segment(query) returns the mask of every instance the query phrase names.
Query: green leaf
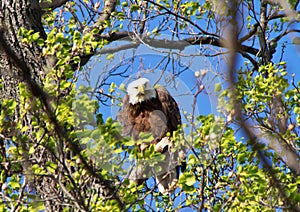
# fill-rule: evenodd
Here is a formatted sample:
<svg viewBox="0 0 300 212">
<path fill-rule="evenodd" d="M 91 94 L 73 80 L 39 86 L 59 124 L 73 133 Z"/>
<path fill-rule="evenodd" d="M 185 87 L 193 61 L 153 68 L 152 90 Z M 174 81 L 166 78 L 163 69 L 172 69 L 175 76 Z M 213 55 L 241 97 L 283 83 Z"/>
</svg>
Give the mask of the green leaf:
<svg viewBox="0 0 300 212">
<path fill-rule="evenodd" d="M 58 33 L 57 32 L 56 37 L 57 42 L 62 42 L 64 39 L 64 34 L 62 33 Z"/>
<path fill-rule="evenodd" d="M 242 164 L 245 163 L 246 155 L 245 153 L 241 153 L 243 154 L 239 154 L 237 157 L 237 159 L 238 163 Z"/>
<path fill-rule="evenodd" d="M 81 39 L 81 35 L 80 32 L 76 31 L 75 31 L 73 35 L 73 39 L 76 40 L 77 40 Z"/>
<path fill-rule="evenodd" d="M 295 115 L 296 114 L 300 114 L 300 107 L 295 107 L 294 110 Z"/>
<path fill-rule="evenodd" d="M 131 12 L 137 11 L 139 8 L 139 6 L 135 4 L 132 4 L 131 7 Z"/>
<path fill-rule="evenodd" d="M 44 46 L 44 40 L 42 38 L 38 38 L 37 40 L 37 44 L 40 46 Z"/>
<path fill-rule="evenodd" d="M 32 145 L 29 149 L 29 152 L 27 153 L 32 154 L 35 152 L 35 147 L 33 146 Z"/>
<path fill-rule="evenodd" d="M 134 146 L 135 145 L 135 141 L 132 139 L 129 140 L 124 142 L 124 145 L 127 146 Z"/>
<path fill-rule="evenodd" d="M 81 60 L 80 56 L 77 56 L 73 57 L 74 64 L 75 63 L 79 63 Z"/>
<path fill-rule="evenodd" d="M 188 158 L 188 164 L 192 165 L 196 164 L 197 160 L 196 156 L 194 154 L 190 154 Z"/>
<path fill-rule="evenodd" d="M 19 189 L 20 187 L 20 183 L 18 182 L 12 181 L 9 183 L 10 185 L 13 189 Z"/>
<path fill-rule="evenodd" d="M 113 54 L 108 54 L 106 57 L 107 60 L 111 60 L 114 59 L 114 54 L 112 53 Z"/>
<path fill-rule="evenodd" d="M 149 143 L 154 140 L 154 138 L 152 134 L 151 133 L 147 133 L 141 132 L 139 135 L 140 140 L 143 142 Z"/>
<path fill-rule="evenodd" d="M 18 36 L 22 37 L 24 35 L 25 31 L 26 30 L 22 27 L 20 27 L 18 31 Z"/>
<path fill-rule="evenodd" d="M 194 174 L 186 174 L 186 185 L 191 186 L 192 186 L 196 183 L 196 179 Z"/>
<path fill-rule="evenodd" d="M 120 90 L 124 92 L 126 92 L 126 89 L 125 84 L 122 83 L 119 87 Z"/>
<path fill-rule="evenodd" d="M 300 45 L 300 37 L 295 37 L 292 42 L 292 43 L 296 45 Z"/>
<path fill-rule="evenodd" d="M 114 83 L 111 83 L 109 90 L 110 93 L 114 92 L 116 87 L 118 86 L 113 82 Z"/>
<path fill-rule="evenodd" d="M 52 173 L 55 173 L 57 168 L 57 164 L 53 163 L 55 162 L 48 161 L 46 164 L 48 171 Z"/>
<path fill-rule="evenodd" d="M 37 32 L 32 35 L 32 39 L 35 41 L 39 39 L 40 37 L 40 36 L 39 32 Z"/>
<path fill-rule="evenodd" d="M 216 92 L 220 92 L 222 88 L 222 87 L 221 83 L 216 83 L 215 86 L 214 91 Z"/>
</svg>

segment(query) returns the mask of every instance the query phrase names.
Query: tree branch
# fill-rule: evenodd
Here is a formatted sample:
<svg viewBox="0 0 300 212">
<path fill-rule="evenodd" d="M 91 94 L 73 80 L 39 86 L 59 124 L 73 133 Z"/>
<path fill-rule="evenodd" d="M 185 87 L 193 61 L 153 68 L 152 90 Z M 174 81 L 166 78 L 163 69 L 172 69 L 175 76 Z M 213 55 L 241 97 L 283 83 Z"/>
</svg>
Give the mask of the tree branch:
<svg viewBox="0 0 300 212">
<path fill-rule="evenodd" d="M 124 50 L 132 48 L 137 48 L 141 44 L 146 44 L 150 46 L 155 48 L 172 49 L 183 50 L 187 47 L 191 45 L 211 45 L 216 47 L 227 48 L 224 44 L 228 42 L 217 38 L 213 36 L 203 36 L 187 38 L 182 40 L 155 39 L 154 38 L 146 37 L 138 39 L 134 39 L 134 33 L 126 31 L 121 31 L 119 32 L 114 32 L 110 34 L 100 35 L 97 36 L 96 40 L 105 39 L 110 42 L 121 40 L 121 39 L 132 43 L 120 46 L 113 48 L 104 48 L 93 52 L 89 54 L 83 54 L 79 55 L 81 58 L 81 66 L 84 66 L 89 60 L 92 56 L 102 54 L 106 54 L 113 53 Z M 259 50 L 255 48 L 245 45 L 239 45 L 239 51 L 243 56 L 247 55 L 247 59 L 251 61 L 257 70 L 257 68 L 253 60 L 248 54 L 256 56 L 258 54 Z"/>
<path fill-rule="evenodd" d="M 97 19 L 97 20 L 93 26 L 89 28 L 86 32 L 87 33 L 91 31 L 96 28 L 99 29 L 98 37 L 96 34 L 95 38 L 95 41 L 99 41 L 101 39 L 101 35 L 106 28 L 104 27 L 103 26 L 107 20 L 109 20 L 110 17 L 112 12 L 115 11 L 116 3 L 117 5 L 117 0 L 106 0 L 104 6 L 102 13 Z M 88 54 L 81 53 L 81 55 L 79 55 L 81 59 L 81 66 L 84 66 L 89 60 L 94 54 L 95 56 L 96 51 L 95 51 L 91 53 L 87 55 Z"/>
<path fill-rule="evenodd" d="M 198 25 L 194 22 L 186 17 L 173 12 L 173 11 L 169 9 L 161 4 L 155 2 L 151 0 L 147 0 L 147 2 L 148 2 L 167 11 L 169 14 L 177 18 L 181 19 L 186 22 L 190 24 L 199 30 L 202 34 L 207 35 L 214 36 L 218 36 L 216 35 L 212 34 L 208 32 L 203 29 Z"/>
<path fill-rule="evenodd" d="M 91 30 L 95 28 L 99 28 L 100 30 L 99 34 L 100 34 L 106 29 L 102 27 L 104 26 L 105 21 L 109 20 L 110 17 L 112 12 L 114 12 L 116 7 L 117 1 L 118 0 L 106 0 L 104 6 L 101 16 L 100 14 L 96 22 L 90 29 Z"/>
<path fill-rule="evenodd" d="M 253 26 L 253 28 L 250 32 L 249 30 L 249 33 L 241 38 L 240 38 L 238 42 L 241 43 L 247 40 L 251 37 L 257 33 L 258 28 L 259 24 L 257 23 L 256 22 Z"/>
<path fill-rule="evenodd" d="M 46 0 L 42 0 L 40 3 L 40 8 L 44 10 L 47 9 L 51 9 L 53 10 L 63 5 L 69 1 L 70 0 L 54 0 L 50 1 L 50 2 Z"/>
</svg>

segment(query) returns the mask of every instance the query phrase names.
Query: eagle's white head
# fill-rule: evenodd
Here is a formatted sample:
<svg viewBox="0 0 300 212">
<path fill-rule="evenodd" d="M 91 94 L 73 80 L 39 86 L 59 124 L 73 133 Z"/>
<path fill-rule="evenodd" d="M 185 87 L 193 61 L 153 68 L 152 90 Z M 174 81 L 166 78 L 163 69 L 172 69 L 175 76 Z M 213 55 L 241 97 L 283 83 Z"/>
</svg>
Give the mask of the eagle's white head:
<svg viewBox="0 0 300 212">
<path fill-rule="evenodd" d="M 133 105 L 156 97 L 156 92 L 152 85 L 151 85 L 149 80 L 145 78 L 140 78 L 130 83 L 127 88 L 127 92 L 129 96 L 129 103 L 131 103 Z"/>
</svg>

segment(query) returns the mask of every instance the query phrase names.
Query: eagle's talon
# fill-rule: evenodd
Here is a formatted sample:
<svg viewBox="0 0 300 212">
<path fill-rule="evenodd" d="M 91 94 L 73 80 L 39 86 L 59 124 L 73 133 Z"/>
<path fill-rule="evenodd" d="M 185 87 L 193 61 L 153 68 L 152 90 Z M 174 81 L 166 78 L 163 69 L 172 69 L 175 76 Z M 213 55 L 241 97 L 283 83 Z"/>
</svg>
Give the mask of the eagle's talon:
<svg viewBox="0 0 300 212">
<path fill-rule="evenodd" d="M 162 153 L 167 151 L 169 146 L 170 141 L 168 137 L 163 137 L 165 138 L 162 138 L 160 142 L 158 142 L 155 146 L 155 150 L 156 152 L 160 152 Z"/>
</svg>

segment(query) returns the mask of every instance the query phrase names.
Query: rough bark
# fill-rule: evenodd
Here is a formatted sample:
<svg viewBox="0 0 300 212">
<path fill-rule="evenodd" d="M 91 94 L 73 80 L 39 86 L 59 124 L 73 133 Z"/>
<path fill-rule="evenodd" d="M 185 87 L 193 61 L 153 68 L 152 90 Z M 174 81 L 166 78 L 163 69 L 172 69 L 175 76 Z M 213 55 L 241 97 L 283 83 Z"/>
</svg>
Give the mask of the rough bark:
<svg viewBox="0 0 300 212">
<path fill-rule="evenodd" d="M 40 58 L 41 49 L 34 43 L 30 45 L 26 46 L 22 44 L 21 39 L 18 35 L 18 31 L 21 27 L 25 29 L 32 29 L 38 32 L 43 36 L 45 36 L 41 22 L 41 12 L 38 8 L 38 0 L 31 1 L 23 0 L 21 1 L 15 0 L 10 1 L 3 1 L 1 7 L 0 16 L 1 20 L 0 25 L 1 47 L 0 63 L 2 83 L 2 91 L 0 95 L 0 99 L 12 98 L 17 99 L 18 96 L 16 91 L 18 82 L 24 81 L 26 77 L 30 77 L 38 83 L 43 76 L 40 72 L 45 61 Z"/>
<path fill-rule="evenodd" d="M 6 99 L 12 99 L 20 103 L 18 87 L 20 82 L 25 83 L 33 98 L 39 100 L 42 105 L 40 111 L 29 113 L 22 117 L 18 108 L 15 112 L 15 120 L 11 120 L 10 132 L 1 132 L 0 149 L 0 153 L 5 156 L 5 149 L 4 140 L 12 140 L 13 136 L 18 137 L 13 144 L 22 149 L 22 155 L 23 159 L 20 163 L 20 174 L 25 175 L 25 182 L 30 190 L 36 192 L 39 198 L 44 201 L 47 211 L 59 211 L 63 209 L 65 205 L 72 205 L 77 209 L 86 211 L 89 210 L 87 204 L 84 200 L 86 193 L 72 180 L 71 175 L 72 170 L 66 164 L 66 158 L 64 150 L 66 146 L 70 147 L 74 154 L 79 154 L 80 150 L 79 146 L 68 137 L 68 132 L 59 123 L 54 114 L 54 110 L 51 106 L 49 97 L 43 89 L 42 79 L 45 77 L 47 66 L 51 62 L 42 56 L 42 50 L 36 43 L 24 44 L 18 34 L 19 29 L 22 28 L 39 32 L 42 38 L 46 38 L 41 19 L 43 12 L 42 8 L 54 8 L 68 1 L 53 1 L 51 5 L 40 5 L 38 0 L 2 0 L 0 12 L 0 75 L 2 82 L 0 97 L 1 102 Z M 35 155 L 31 155 L 27 154 L 29 150 L 28 144 L 38 144 L 39 142 L 32 133 L 36 130 L 30 124 L 33 117 L 39 119 L 38 114 L 43 114 L 47 115 L 54 128 L 54 132 L 47 132 L 55 141 L 57 146 L 61 147 L 54 151 L 46 145 L 43 146 L 41 151 L 36 151 Z M 96 174 L 92 166 L 86 161 L 82 162 L 92 177 L 93 186 L 97 187 L 98 191 L 104 198 L 115 199 L 122 208 L 122 203 L 113 185 Z M 32 174 L 31 167 L 33 164 L 44 165 L 50 161 L 58 162 L 57 175 L 45 175 L 37 176 Z M 21 120 L 24 125 L 30 128 L 23 132 L 14 128 L 12 123 L 16 123 Z M 1 164 L 0 169 L 5 169 L 7 173 L 6 177 L 9 177 L 11 173 L 11 164 L 9 163 L 4 166 Z M 66 188 L 64 183 L 70 183 L 74 188 L 70 191 Z M 24 135 L 28 135 L 28 143 L 21 141 Z M 106 16 L 101 18 L 108 18 L 110 13 L 105 13 Z M 107 6 L 115 6 L 115 1 L 112 1 L 112 5 Z M 40 126 L 46 124 L 41 122 Z"/>
</svg>

